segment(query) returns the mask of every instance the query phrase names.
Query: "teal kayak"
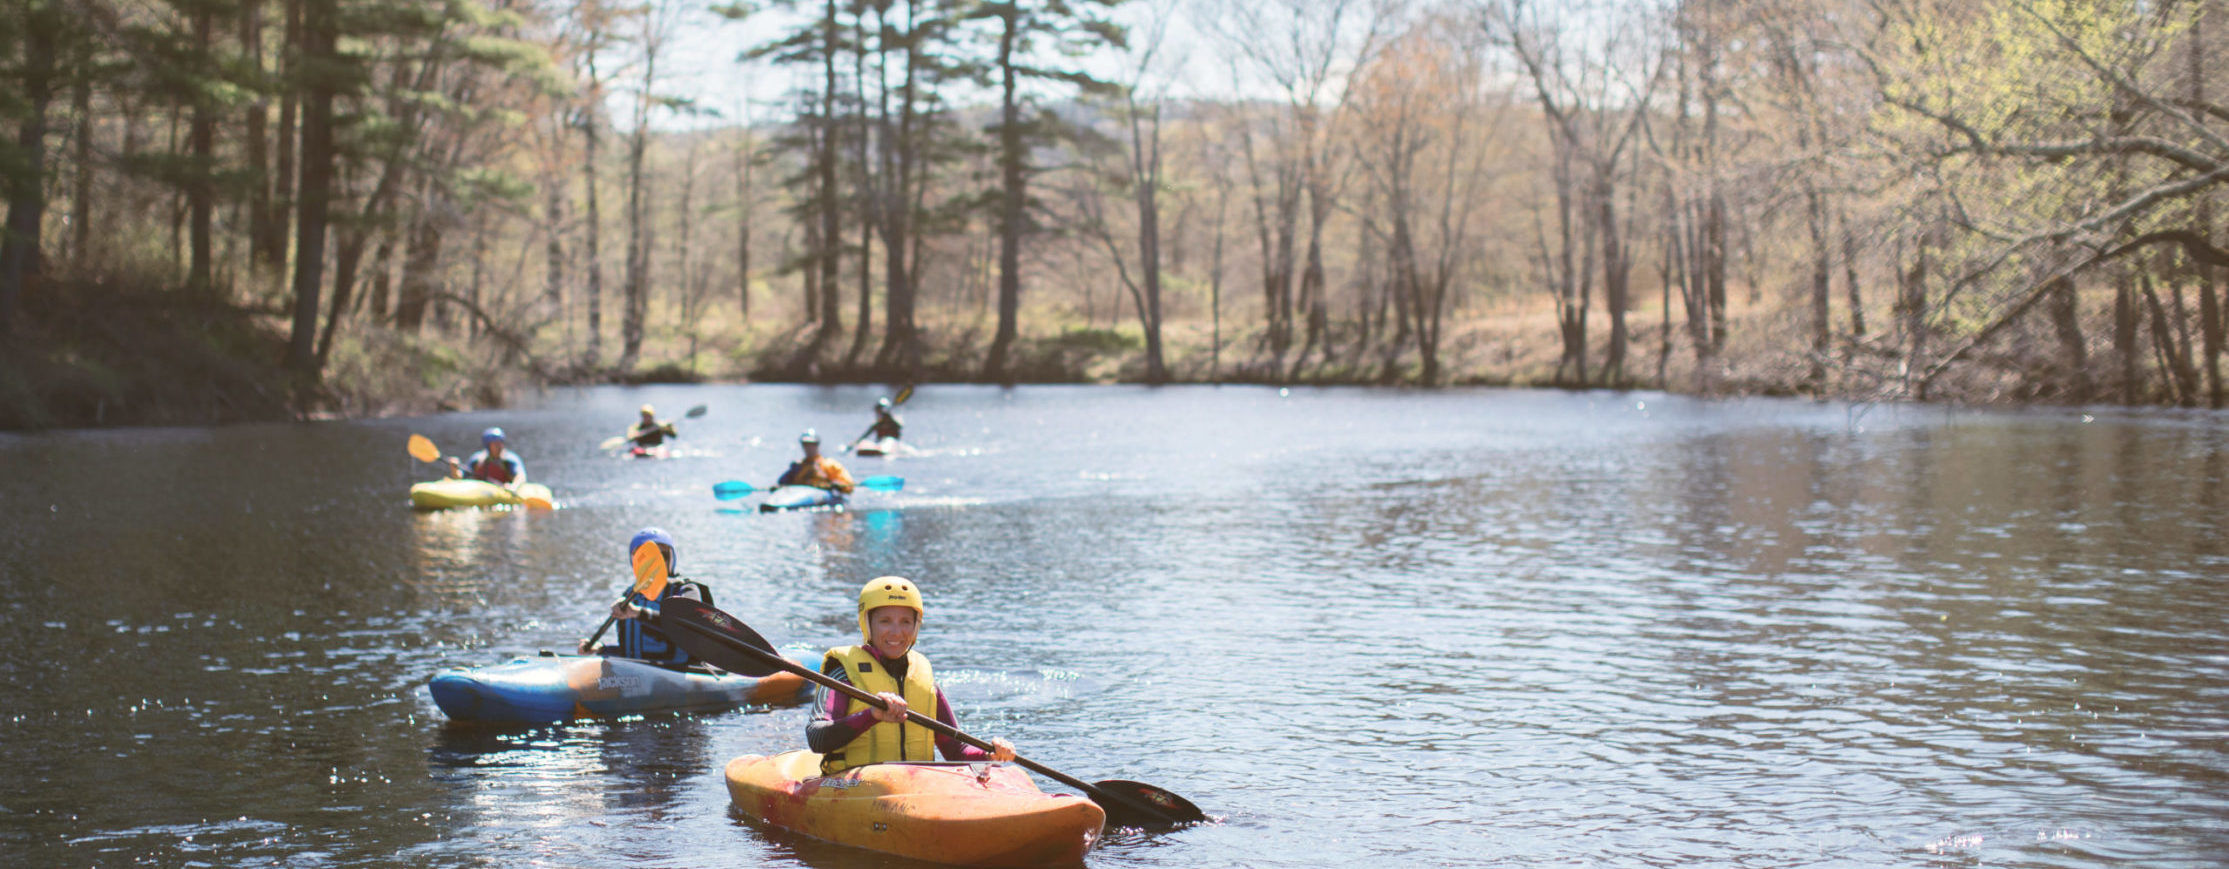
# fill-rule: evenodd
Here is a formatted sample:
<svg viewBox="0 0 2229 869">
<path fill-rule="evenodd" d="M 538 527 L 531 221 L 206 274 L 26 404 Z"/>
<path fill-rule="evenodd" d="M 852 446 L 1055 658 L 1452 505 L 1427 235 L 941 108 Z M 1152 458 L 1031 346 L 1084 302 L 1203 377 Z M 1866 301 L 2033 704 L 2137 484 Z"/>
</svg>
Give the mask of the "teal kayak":
<svg viewBox="0 0 2229 869">
<path fill-rule="evenodd" d="M 803 485 L 784 485 L 773 489 L 760 504 L 760 511 L 767 512 L 807 509 L 841 509 L 845 503 L 845 496 L 835 490 Z"/>
<path fill-rule="evenodd" d="M 436 704 L 452 720 L 509 723 L 538 723 L 670 712 L 714 712 L 750 705 L 788 705 L 808 701 L 812 683 L 786 671 L 759 678 L 702 669 L 677 670 L 634 659 L 593 655 L 556 655 L 545 652 L 542 656 L 517 658 L 495 665 L 447 670 L 434 675 L 427 686 Z"/>
</svg>

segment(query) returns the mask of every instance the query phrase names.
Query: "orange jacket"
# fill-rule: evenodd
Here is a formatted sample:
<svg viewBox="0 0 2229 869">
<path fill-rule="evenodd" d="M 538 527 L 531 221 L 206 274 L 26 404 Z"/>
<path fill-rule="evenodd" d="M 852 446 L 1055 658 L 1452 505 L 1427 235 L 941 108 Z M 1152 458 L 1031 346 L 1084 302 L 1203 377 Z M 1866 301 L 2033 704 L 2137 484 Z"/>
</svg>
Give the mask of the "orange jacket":
<svg viewBox="0 0 2229 869">
<path fill-rule="evenodd" d="M 830 457 L 822 456 L 810 462 L 802 459 L 792 464 L 777 482 L 781 485 L 805 485 L 831 489 L 848 494 L 853 491 L 856 483 L 843 466 Z"/>
</svg>

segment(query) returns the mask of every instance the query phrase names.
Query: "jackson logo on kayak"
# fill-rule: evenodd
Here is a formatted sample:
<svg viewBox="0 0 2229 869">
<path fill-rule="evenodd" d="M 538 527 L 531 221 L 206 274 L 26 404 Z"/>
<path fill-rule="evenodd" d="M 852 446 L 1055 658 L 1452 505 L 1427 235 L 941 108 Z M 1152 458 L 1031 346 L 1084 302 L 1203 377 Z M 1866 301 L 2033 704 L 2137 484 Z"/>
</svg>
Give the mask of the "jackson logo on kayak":
<svg viewBox="0 0 2229 869">
<path fill-rule="evenodd" d="M 642 688 L 642 678 L 633 676 L 603 676 L 598 679 L 598 689 L 617 689 L 623 694 L 631 694 L 639 692 Z"/>
</svg>

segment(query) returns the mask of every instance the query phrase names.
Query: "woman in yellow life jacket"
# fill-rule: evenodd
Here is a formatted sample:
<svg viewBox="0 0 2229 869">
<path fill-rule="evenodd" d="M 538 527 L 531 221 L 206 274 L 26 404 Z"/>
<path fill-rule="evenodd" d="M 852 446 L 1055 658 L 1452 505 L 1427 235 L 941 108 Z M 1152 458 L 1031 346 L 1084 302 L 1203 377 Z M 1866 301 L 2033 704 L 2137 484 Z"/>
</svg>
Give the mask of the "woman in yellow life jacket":
<svg viewBox="0 0 2229 869">
<path fill-rule="evenodd" d="M 903 577 L 885 576 L 869 581 L 858 594 L 858 618 L 863 644 L 829 649 L 824 658 L 822 673 L 875 694 L 887 704 L 882 710 L 824 687 L 817 691 L 814 717 L 807 727 L 808 748 L 823 755 L 824 775 L 871 763 L 899 761 L 933 761 L 939 753 L 948 761 L 1008 761 L 1014 757 L 1013 745 L 1004 739 L 993 739 L 995 751 L 987 752 L 906 721 L 906 711 L 934 710 L 933 718 L 957 729 L 956 716 L 935 681 L 927 658 L 913 648 L 925 609 L 919 588 Z"/>
</svg>

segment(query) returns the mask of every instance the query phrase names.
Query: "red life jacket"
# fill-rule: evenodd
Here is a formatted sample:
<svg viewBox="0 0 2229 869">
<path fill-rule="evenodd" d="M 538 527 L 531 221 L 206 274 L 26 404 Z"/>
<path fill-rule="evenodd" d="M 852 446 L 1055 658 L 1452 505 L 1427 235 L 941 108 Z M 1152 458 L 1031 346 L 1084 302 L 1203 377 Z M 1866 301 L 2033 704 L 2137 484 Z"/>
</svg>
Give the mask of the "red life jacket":
<svg viewBox="0 0 2229 869">
<path fill-rule="evenodd" d="M 514 479 L 513 467 L 505 458 L 486 457 L 476 464 L 469 467 L 466 472 L 467 476 L 482 480 L 499 484 L 510 484 Z M 484 450 L 480 455 L 485 456 Z"/>
</svg>

